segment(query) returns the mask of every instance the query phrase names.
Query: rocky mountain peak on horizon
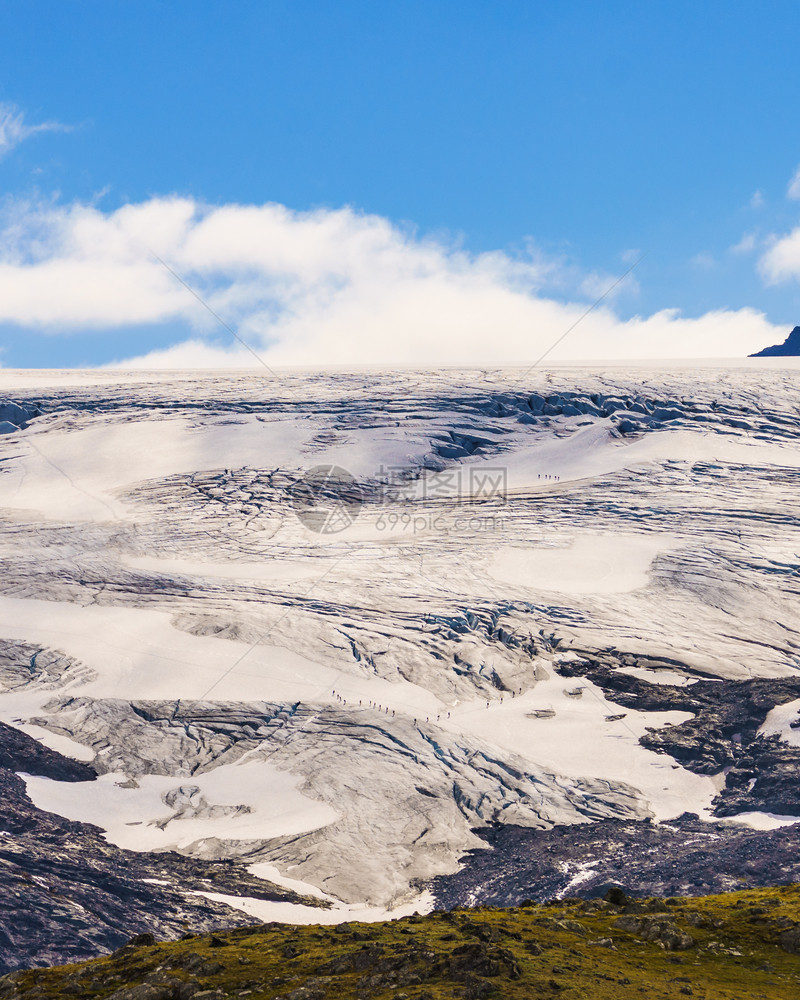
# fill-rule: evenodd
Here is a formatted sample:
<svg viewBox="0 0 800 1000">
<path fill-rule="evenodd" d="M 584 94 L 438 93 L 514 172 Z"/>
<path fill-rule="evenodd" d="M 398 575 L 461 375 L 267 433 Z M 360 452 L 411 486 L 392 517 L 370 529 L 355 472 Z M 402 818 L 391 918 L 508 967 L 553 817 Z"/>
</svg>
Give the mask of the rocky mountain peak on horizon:
<svg viewBox="0 0 800 1000">
<path fill-rule="evenodd" d="M 795 326 L 782 344 L 770 346 L 748 357 L 791 357 L 800 356 L 800 326 Z"/>
</svg>

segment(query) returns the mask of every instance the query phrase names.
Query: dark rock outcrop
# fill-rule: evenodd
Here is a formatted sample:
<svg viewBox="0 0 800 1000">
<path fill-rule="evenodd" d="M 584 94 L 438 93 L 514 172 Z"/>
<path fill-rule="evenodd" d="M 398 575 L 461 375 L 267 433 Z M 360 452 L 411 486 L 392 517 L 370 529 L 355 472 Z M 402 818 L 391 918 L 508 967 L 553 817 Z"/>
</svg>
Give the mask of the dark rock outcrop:
<svg viewBox="0 0 800 1000">
<path fill-rule="evenodd" d="M 785 341 L 781 344 L 771 346 L 749 356 L 752 357 L 789 357 L 800 356 L 800 326 L 796 326 L 787 337 Z"/>
<path fill-rule="evenodd" d="M 764 832 L 737 825 L 703 822 L 690 813 L 666 823 L 605 821 L 587 825 L 559 826 L 547 831 L 499 825 L 479 832 L 490 848 L 472 851 L 463 858 L 459 872 L 433 880 L 433 892 L 439 907 L 466 906 L 476 899 L 496 906 L 521 905 L 528 899 L 542 901 L 562 894 L 596 900 L 596 905 L 604 909 L 616 905 L 601 898 L 624 877 L 627 896 L 673 895 L 692 896 L 744 887 L 794 882 L 800 878 L 800 823 Z"/>
<path fill-rule="evenodd" d="M 685 950 L 691 948 L 694 944 L 694 939 L 687 933 L 679 928 L 672 920 L 659 915 L 645 915 L 639 916 L 627 915 L 619 918 L 614 922 L 614 927 L 624 931 L 661 944 L 666 950 L 673 951 Z"/>
<path fill-rule="evenodd" d="M 78 782 L 94 780 L 97 776 L 96 771 L 88 764 L 68 758 L 48 748 L 23 732 L 0 721 L 0 769 L 47 777 L 57 781 Z"/>
<path fill-rule="evenodd" d="M 779 939 L 782 948 L 791 954 L 800 955 L 800 924 L 796 924 L 782 932 Z"/>
</svg>

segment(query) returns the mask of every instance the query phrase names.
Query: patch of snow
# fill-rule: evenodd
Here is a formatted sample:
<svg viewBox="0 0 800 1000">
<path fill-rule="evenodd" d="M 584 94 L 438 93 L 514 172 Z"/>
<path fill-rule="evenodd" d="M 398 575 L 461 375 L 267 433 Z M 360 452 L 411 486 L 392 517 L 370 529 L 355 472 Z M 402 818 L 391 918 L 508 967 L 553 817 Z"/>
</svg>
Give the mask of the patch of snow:
<svg viewBox="0 0 800 1000">
<path fill-rule="evenodd" d="M 17 723 L 15 727 L 35 739 L 41 744 L 69 758 L 83 762 L 92 762 L 95 757 L 95 752 L 90 748 L 62 734 L 53 732 L 40 726 L 22 723 Z"/>
<path fill-rule="evenodd" d="M 494 579 L 538 592 L 552 592 L 572 594 L 598 594 L 625 593 L 648 586 L 648 572 L 655 556 L 675 546 L 677 540 L 671 535 L 654 534 L 616 535 L 577 535 L 570 546 L 555 548 L 536 546 L 502 548 L 494 557 L 489 566 L 489 573 Z"/>
<path fill-rule="evenodd" d="M 96 781 L 66 783 L 39 776 L 23 775 L 30 798 L 38 808 L 75 820 L 91 823 L 104 829 L 108 841 L 122 848 L 139 851 L 185 850 L 202 839 L 251 840 L 294 835 L 323 827 L 336 821 L 338 814 L 327 804 L 310 799 L 299 791 L 296 777 L 262 761 L 219 766 L 211 771 L 183 779 L 159 775 L 145 775 L 137 779 L 138 788 L 121 787 L 126 776 L 114 773 L 101 775 Z M 171 805 L 164 801 L 171 792 L 175 802 Z"/>
<path fill-rule="evenodd" d="M 302 895 L 307 895 L 328 901 L 339 906 L 340 901 L 310 883 L 288 877 L 277 868 L 267 863 L 259 862 L 248 866 L 248 871 L 255 876 Z"/>
<path fill-rule="evenodd" d="M 641 746 L 638 741 L 648 728 L 687 721 L 693 715 L 683 712 L 642 712 L 624 708 L 624 718 L 608 723 L 607 717 L 622 714 L 618 706 L 607 700 L 600 688 L 586 678 L 579 680 L 584 692 L 580 699 L 569 696 L 564 677 L 554 674 L 522 695 L 485 706 L 485 702 L 460 705 L 443 726 L 474 735 L 563 775 L 577 777 L 589 775 L 612 782 L 625 782 L 639 790 L 657 820 L 671 818 L 686 810 L 699 811 L 708 806 L 716 793 L 713 780 L 707 776 L 695 774 L 680 766 L 668 755 L 655 753 Z M 530 718 L 537 709 L 553 710 L 556 715 L 545 719 Z"/>
<path fill-rule="evenodd" d="M 217 893 L 197 892 L 191 894 L 201 896 L 242 911 L 260 921 L 267 922 L 272 921 L 306 925 L 333 925 L 349 921 L 362 922 L 382 922 L 416 914 L 427 914 L 433 909 L 434 901 L 430 893 L 423 893 L 411 901 L 393 908 L 369 907 L 339 903 L 336 907 L 326 909 L 283 902 L 276 902 Z"/>
<path fill-rule="evenodd" d="M 600 859 L 596 859 L 590 861 L 578 863 L 576 872 L 567 884 L 563 888 L 558 895 L 562 898 L 567 897 L 572 890 L 581 884 L 591 879 L 594 873 L 593 869 L 600 863 Z"/>
<path fill-rule="evenodd" d="M 778 735 L 784 742 L 800 748 L 800 726 L 792 729 L 790 724 L 800 722 L 800 698 L 775 707 L 768 713 L 764 722 L 758 731 L 766 736 Z"/>
<path fill-rule="evenodd" d="M 800 823 L 800 816 L 790 816 L 754 811 L 741 813 L 731 817 L 713 817 L 709 816 L 701 817 L 711 822 L 746 826 L 756 830 L 770 830 Z"/>
<path fill-rule="evenodd" d="M 689 686 L 698 682 L 699 678 L 688 676 L 677 671 L 666 668 L 658 669 L 636 666 L 622 666 L 617 668 L 618 672 L 627 674 L 656 685 L 671 686 Z"/>
</svg>

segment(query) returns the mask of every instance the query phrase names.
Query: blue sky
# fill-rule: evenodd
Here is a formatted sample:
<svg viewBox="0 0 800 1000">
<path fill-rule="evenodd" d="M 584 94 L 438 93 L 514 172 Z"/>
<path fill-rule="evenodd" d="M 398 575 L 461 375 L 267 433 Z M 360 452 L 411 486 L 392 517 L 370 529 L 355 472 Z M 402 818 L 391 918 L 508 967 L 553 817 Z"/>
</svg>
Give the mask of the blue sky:
<svg viewBox="0 0 800 1000">
<path fill-rule="evenodd" d="M 800 199 L 786 196 L 800 161 L 800 118 L 796 84 L 800 7 L 795 3 L 449 2 L 198 2 L 18 0 L 0 8 L 0 100 L 6 116 L 5 146 L 0 132 L 0 182 L 3 200 L 0 296 L 1 364 L 14 367 L 101 364 L 189 345 L 172 355 L 176 363 L 237 361 L 236 343 L 161 273 L 146 251 L 155 248 L 229 321 L 277 363 L 388 360 L 492 360 L 526 360 L 645 250 L 647 255 L 575 348 L 597 357 L 663 354 L 671 317 L 680 347 L 706 337 L 707 353 L 747 353 L 800 322 Z M 231 218 L 213 212 L 243 206 L 283 205 L 289 214 Z M 301 241 L 290 261 L 265 250 L 268 240 L 290 243 Z M 106 238 L 121 228 L 133 242 L 124 252 Z M 406 347 L 403 323 L 425 330 Z M 724 323 L 679 324 L 723 312 Z M 328 255 L 311 276 L 303 262 Z M 460 338 L 460 316 L 477 320 Z M 148 225 L 126 228 L 137 210 Z M 119 288 L 118 309 L 104 300 Z M 348 268 L 335 262 L 337 241 Z M 149 303 L 139 311 L 127 296 Z M 87 230 L 100 234 L 94 251 Z"/>
</svg>

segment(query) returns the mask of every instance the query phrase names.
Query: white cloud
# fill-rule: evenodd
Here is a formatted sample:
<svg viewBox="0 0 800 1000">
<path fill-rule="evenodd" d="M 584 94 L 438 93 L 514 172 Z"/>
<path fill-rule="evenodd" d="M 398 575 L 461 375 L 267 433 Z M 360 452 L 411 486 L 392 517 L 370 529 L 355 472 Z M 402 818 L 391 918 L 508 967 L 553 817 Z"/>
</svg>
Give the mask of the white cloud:
<svg viewBox="0 0 800 1000">
<path fill-rule="evenodd" d="M 800 165 L 798 168 L 790 182 L 787 189 L 787 197 L 795 200 L 800 199 Z"/>
<path fill-rule="evenodd" d="M 363 215 L 348 208 L 298 213 L 278 205 L 208 207 L 184 198 L 157 198 L 109 212 L 79 202 L 68 206 L 11 204 L 0 222 L 0 320 L 55 333 L 85 327 L 111 331 L 125 326 L 180 321 L 189 327 L 185 343 L 135 360 L 152 366 L 238 366 L 256 363 L 248 353 L 225 334 L 197 300 L 149 254 L 148 246 L 166 261 L 273 366 L 370 363 L 473 364 L 523 363 L 543 353 L 586 310 L 586 302 L 559 302 L 542 291 L 553 284 L 553 264 L 534 254 L 521 260 L 502 252 L 470 254 L 457 247 L 421 238 L 377 216 Z M 690 320 L 671 310 L 623 321 L 605 304 L 587 316 L 548 358 L 552 360 L 738 356 L 780 340 L 775 328 L 754 310 L 719 311 Z"/>
<path fill-rule="evenodd" d="M 765 199 L 763 193 L 759 188 L 753 194 L 750 201 L 750 208 L 757 209 L 763 207 L 765 203 Z"/>
<path fill-rule="evenodd" d="M 739 255 L 744 255 L 753 252 L 756 247 L 757 238 L 755 232 L 750 232 L 744 234 L 738 243 L 729 248 L 729 252 Z"/>
<path fill-rule="evenodd" d="M 770 284 L 775 284 L 794 279 L 800 279 L 800 226 L 782 237 L 773 236 L 768 242 L 768 248 L 759 261 L 759 270 L 766 281 Z"/>
<path fill-rule="evenodd" d="M 607 273 L 591 272 L 580 281 L 580 291 L 588 300 L 593 301 L 600 299 L 611 302 L 623 295 L 630 297 L 638 295 L 640 288 L 638 281 L 633 273 L 627 276 L 624 281 L 617 283 L 620 275 L 611 275 Z M 629 266 L 635 262 L 630 260 Z"/>
<path fill-rule="evenodd" d="M 114 368 L 155 369 L 252 368 L 258 364 L 246 348 L 236 343 L 229 347 L 223 345 L 207 343 L 201 340 L 191 339 L 165 349 L 155 350 L 136 358 L 120 360 L 104 367 Z"/>
<path fill-rule="evenodd" d="M 24 113 L 13 104 L 6 102 L 0 102 L 0 159 L 26 139 L 35 134 L 48 131 L 68 131 L 69 127 L 56 122 L 46 122 L 34 125 L 29 125 L 25 123 Z"/>
</svg>

